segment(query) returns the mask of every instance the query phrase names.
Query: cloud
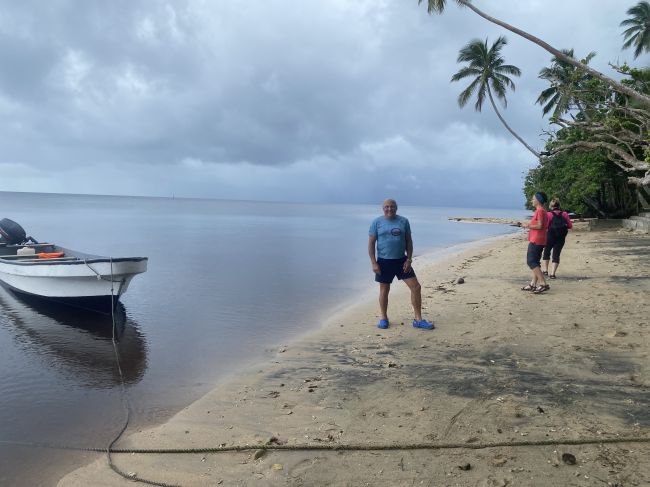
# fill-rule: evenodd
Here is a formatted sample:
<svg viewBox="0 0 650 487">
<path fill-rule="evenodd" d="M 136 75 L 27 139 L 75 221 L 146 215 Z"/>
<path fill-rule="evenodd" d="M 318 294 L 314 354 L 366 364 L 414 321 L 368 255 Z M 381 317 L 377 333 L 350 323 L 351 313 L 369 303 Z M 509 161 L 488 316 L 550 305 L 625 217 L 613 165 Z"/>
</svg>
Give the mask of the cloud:
<svg viewBox="0 0 650 487">
<path fill-rule="evenodd" d="M 3 148 L 0 161 L 17 174 L 0 179 L 0 190 L 85 192 L 321 201 L 376 201 L 388 191 L 399 193 L 412 204 L 462 204 L 475 194 L 486 200 L 519 204 L 522 173 L 534 161 L 508 134 L 487 105 L 479 115 L 470 106 L 460 111 L 455 102 L 462 85 L 448 81 L 457 68 L 457 50 L 474 37 L 494 39 L 505 32 L 452 2 L 443 16 L 431 16 L 414 0 L 304 2 L 296 0 L 273 0 L 255 3 L 207 0 L 82 2 L 54 0 L 44 7 L 40 1 L 7 2 L 0 14 L 0 140 Z M 618 26 L 627 9 L 614 0 L 601 2 L 596 10 L 585 0 L 566 2 L 553 9 L 547 3 L 506 1 L 480 6 L 496 16 L 535 33 L 559 47 L 575 47 L 578 54 L 600 50 L 594 65 L 606 70 L 606 61 L 629 59 L 630 53 L 621 53 Z M 503 115 L 532 146 L 541 148 L 545 123 L 534 101 L 543 86 L 536 73 L 551 59 L 548 53 L 508 32 L 509 43 L 503 51 L 507 61 L 522 67 L 522 75 Z"/>
</svg>

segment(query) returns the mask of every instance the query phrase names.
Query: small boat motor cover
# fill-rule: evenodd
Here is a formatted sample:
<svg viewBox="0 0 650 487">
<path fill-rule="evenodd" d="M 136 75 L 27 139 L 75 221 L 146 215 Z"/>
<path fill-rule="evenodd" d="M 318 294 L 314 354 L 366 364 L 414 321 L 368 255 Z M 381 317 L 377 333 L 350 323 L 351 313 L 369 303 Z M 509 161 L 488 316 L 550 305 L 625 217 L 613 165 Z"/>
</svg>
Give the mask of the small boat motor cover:
<svg viewBox="0 0 650 487">
<path fill-rule="evenodd" d="M 27 239 L 25 230 L 17 223 L 7 218 L 3 218 L 0 222 L 0 241 L 3 241 L 10 245 L 19 244 L 24 243 Z"/>
</svg>

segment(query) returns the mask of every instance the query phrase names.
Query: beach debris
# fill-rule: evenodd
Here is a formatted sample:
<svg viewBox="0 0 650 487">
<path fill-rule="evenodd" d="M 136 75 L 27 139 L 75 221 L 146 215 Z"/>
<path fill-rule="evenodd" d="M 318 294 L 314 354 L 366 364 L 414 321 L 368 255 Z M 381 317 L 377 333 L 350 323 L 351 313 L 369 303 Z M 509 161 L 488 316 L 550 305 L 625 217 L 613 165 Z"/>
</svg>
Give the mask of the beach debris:
<svg viewBox="0 0 650 487">
<path fill-rule="evenodd" d="M 465 283 L 465 279 L 462 277 L 460 277 L 456 279 L 455 283 L 458 284 L 463 284 Z"/>
<path fill-rule="evenodd" d="M 275 436 L 271 436 L 266 442 L 266 445 L 283 445 L 287 443 L 287 440 L 279 438 Z"/>
<path fill-rule="evenodd" d="M 442 285 L 439 285 L 433 289 L 436 291 L 439 291 L 443 293 L 443 294 L 450 293 L 455 293 L 456 291 L 452 289 L 449 289 Z M 455 278 L 452 282 L 451 280 L 451 284 L 455 284 L 456 282 Z"/>
<path fill-rule="evenodd" d="M 462 465 L 459 465 L 458 467 L 459 469 L 464 471 L 468 471 L 472 468 L 470 463 L 466 463 Z"/>
<path fill-rule="evenodd" d="M 491 460 L 491 464 L 496 467 L 500 467 L 505 465 L 507 462 L 507 458 L 503 457 L 496 457 Z"/>
<path fill-rule="evenodd" d="M 128 472 L 127 475 L 129 478 L 133 479 L 137 478 L 137 472 L 131 471 L 132 472 Z"/>
<path fill-rule="evenodd" d="M 263 449 L 259 449 L 261 450 L 256 450 L 253 457 L 255 461 L 261 458 L 265 455 L 266 455 L 267 451 Z"/>
<path fill-rule="evenodd" d="M 283 346 L 278 349 L 278 353 L 282 353 L 286 352 L 287 348 Z"/>
<path fill-rule="evenodd" d="M 623 337 L 627 336 L 628 333 L 623 331 L 617 330 L 613 330 L 607 333 L 607 337 L 611 338 L 618 337 Z"/>
<path fill-rule="evenodd" d="M 576 458 L 573 454 L 569 453 L 563 453 L 561 458 L 564 463 L 568 465 L 575 465 L 577 462 Z"/>
<path fill-rule="evenodd" d="M 538 406 L 537 407 L 537 411 L 542 414 L 546 413 L 545 412 L 545 411 L 542 407 Z"/>
<path fill-rule="evenodd" d="M 283 464 L 275 463 L 277 464 L 272 464 L 270 468 L 274 471 L 282 471 L 284 468 Z"/>
<path fill-rule="evenodd" d="M 280 396 L 280 392 L 278 391 L 270 391 L 267 395 L 266 397 L 271 398 L 276 398 Z"/>
</svg>

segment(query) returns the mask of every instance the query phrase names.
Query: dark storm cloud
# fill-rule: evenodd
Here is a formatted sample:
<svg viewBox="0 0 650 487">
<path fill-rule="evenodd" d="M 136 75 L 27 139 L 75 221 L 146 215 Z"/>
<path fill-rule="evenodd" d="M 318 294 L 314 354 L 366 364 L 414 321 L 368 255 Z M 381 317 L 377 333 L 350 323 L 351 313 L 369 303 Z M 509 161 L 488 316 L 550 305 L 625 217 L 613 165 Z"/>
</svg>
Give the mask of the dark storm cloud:
<svg viewBox="0 0 650 487">
<path fill-rule="evenodd" d="M 296 0 L 276 0 L 254 3 L 189 0 L 168 2 L 127 1 L 93 2 L 55 0 L 48 2 L 3 2 L 0 11 L 0 139 L 3 149 L 0 166 L 6 176 L 0 183 L 0 190 L 96 192 L 247 198 L 365 201 L 379 198 L 387 191 L 405 195 L 409 203 L 457 204 L 474 194 L 518 204 L 522 172 L 535 162 L 500 125 L 488 104 L 479 115 L 469 106 L 459 111 L 455 99 L 466 84 L 448 82 L 458 67 L 455 61 L 459 49 L 472 38 L 494 40 L 505 32 L 451 2 L 443 17 L 431 17 L 413 0 L 303 2 Z M 587 0 L 559 3 L 555 10 L 546 2 L 513 2 L 476 2 L 487 11 L 539 35 L 558 47 L 575 47 L 579 56 L 598 49 L 595 65 L 602 70 L 621 53 L 618 26 L 627 7 L 613 0 L 584 15 Z M 543 86 L 536 73 L 551 59 L 546 52 L 507 32 L 509 43 L 502 54 L 524 71 L 503 115 L 534 147 L 541 148 L 540 134 L 546 126 L 534 101 Z M 506 185 L 496 189 L 485 183 L 496 178 Z"/>
</svg>

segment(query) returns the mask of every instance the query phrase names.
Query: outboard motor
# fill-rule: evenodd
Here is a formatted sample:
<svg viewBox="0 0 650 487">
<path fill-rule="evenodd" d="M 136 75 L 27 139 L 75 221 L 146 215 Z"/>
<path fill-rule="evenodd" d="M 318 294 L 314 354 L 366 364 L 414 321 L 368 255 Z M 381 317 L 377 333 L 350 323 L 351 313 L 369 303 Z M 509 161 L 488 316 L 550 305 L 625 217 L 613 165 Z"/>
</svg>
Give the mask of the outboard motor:
<svg viewBox="0 0 650 487">
<path fill-rule="evenodd" d="M 4 217 L 0 222 L 0 241 L 10 245 L 22 244 L 29 240 L 34 240 L 30 237 L 28 238 L 24 229 L 17 223 Z"/>
</svg>

